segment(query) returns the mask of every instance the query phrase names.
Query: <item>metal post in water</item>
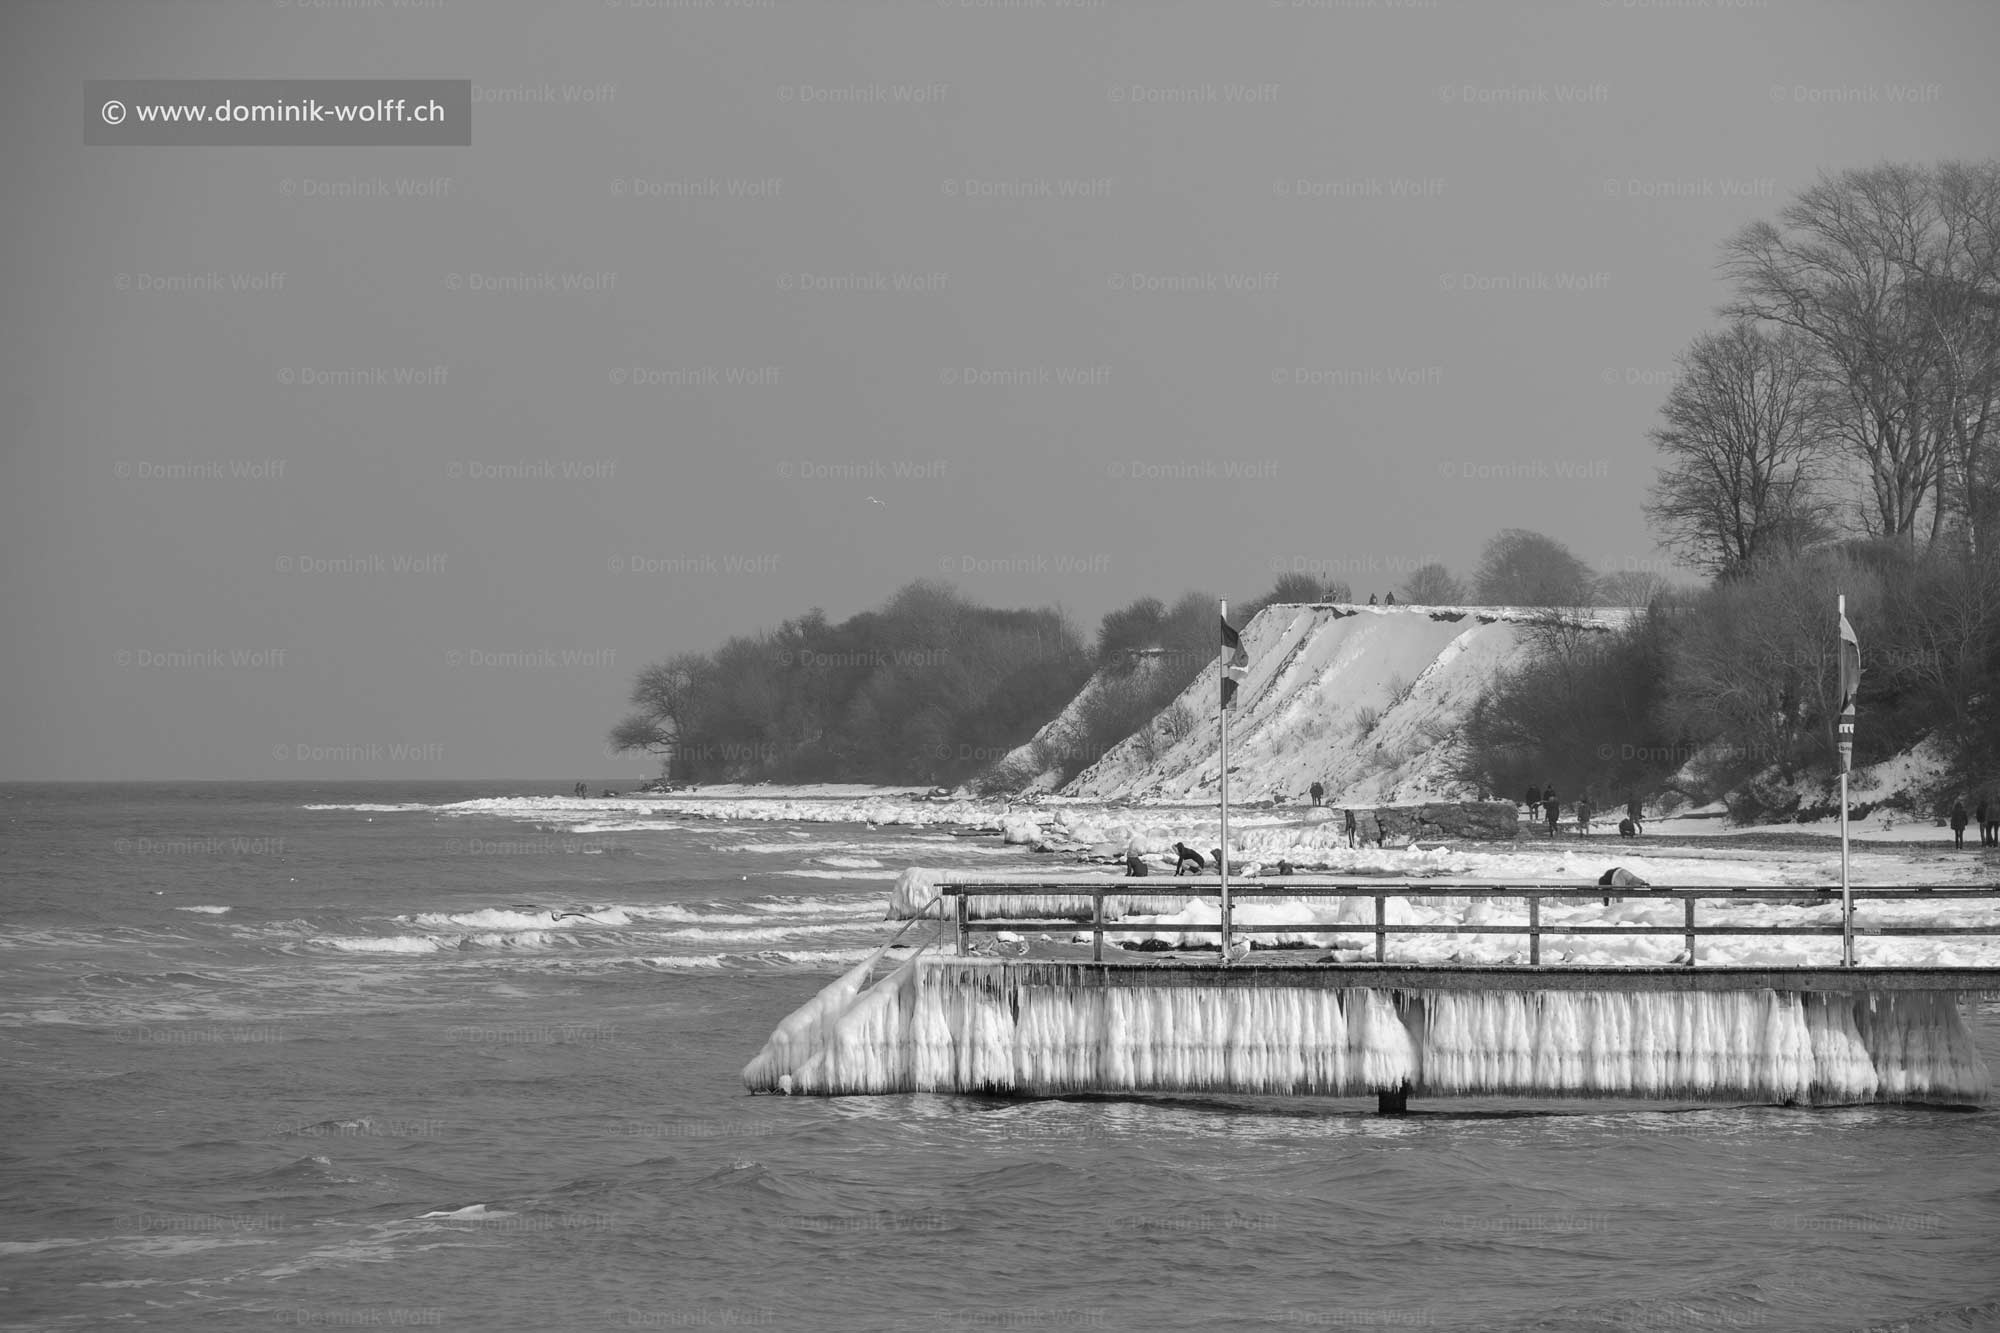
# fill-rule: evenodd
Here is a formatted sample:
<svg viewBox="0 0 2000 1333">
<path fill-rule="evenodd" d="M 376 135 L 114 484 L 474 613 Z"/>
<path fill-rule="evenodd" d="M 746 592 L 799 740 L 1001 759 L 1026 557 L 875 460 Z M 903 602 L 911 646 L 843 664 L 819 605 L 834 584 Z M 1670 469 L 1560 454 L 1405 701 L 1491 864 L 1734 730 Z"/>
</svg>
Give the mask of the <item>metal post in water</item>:
<svg viewBox="0 0 2000 1333">
<path fill-rule="evenodd" d="M 1851 631 L 1845 616 L 1845 594 L 1837 596 L 1841 685 L 1843 694 L 1841 714 L 1837 721 L 1837 744 L 1840 774 L 1840 877 L 1842 892 L 1842 967 L 1855 966 L 1853 938 L 1853 905 L 1849 878 L 1848 775 L 1851 766 L 1855 695 L 1858 691 L 1859 664 L 1858 642 L 1856 646 L 1854 668 L 1851 679 L 1848 665 L 1847 646 Z"/>
<path fill-rule="evenodd" d="M 1222 682 L 1226 680 L 1229 663 L 1226 650 L 1219 647 L 1218 709 L 1219 724 L 1220 802 L 1220 862 L 1218 866 L 1221 881 L 1220 894 L 1220 965 L 1227 966 L 1230 961 L 1232 925 L 1232 908 L 1228 869 L 1229 842 L 1228 819 L 1227 706 L 1222 703 Z M 1227 602 L 1223 599 L 1220 603 L 1220 614 L 1224 624 L 1227 620 Z"/>
<path fill-rule="evenodd" d="M 1842 967 L 1855 966 L 1853 930 L 1853 906 L 1849 876 L 1848 853 L 1848 775 L 1843 757 L 1843 767 L 1840 777 L 1841 881 L 1842 891 L 1843 944 Z"/>
</svg>

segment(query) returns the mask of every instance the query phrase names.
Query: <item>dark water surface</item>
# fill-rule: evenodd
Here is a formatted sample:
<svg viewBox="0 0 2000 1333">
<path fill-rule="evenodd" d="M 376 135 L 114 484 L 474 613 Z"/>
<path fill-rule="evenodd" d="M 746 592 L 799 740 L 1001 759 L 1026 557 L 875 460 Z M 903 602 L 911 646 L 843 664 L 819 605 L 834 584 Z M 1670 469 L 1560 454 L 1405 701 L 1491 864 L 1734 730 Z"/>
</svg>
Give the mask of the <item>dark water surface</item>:
<svg viewBox="0 0 2000 1333">
<path fill-rule="evenodd" d="M 1021 853 L 928 830 L 634 816 L 577 802 L 503 799 L 567 788 L 550 784 L 154 784 L 0 788 L 0 1327 L 985 1328 L 1976 1329 L 2000 1327 L 2000 1119 L 1992 1112 L 1439 1103 L 1394 1120 L 1359 1102 L 1241 1098 L 1036 1101 L 917 1096 L 822 1101 L 745 1097 L 738 1072 L 780 1019 L 888 934 L 880 904 L 901 865 L 1005 865 Z M 2000 1067 L 2000 1004 L 1967 1011 L 1987 1061 Z"/>
</svg>

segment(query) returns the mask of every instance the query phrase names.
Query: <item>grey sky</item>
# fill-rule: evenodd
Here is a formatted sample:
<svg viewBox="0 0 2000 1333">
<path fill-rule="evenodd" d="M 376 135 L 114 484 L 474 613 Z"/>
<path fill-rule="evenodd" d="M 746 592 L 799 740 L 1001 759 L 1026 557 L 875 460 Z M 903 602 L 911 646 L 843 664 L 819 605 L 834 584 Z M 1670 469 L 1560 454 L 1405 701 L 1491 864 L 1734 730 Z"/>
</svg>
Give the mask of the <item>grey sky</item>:
<svg viewBox="0 0 2000 1333">
<path fill-rule="evenodd" d="M 1062 604 L 1083 628 L 1140 594 L 1254 596 L 1283 568 L 1338 574 L 1365 596 L 1430 558 L 1463 570 L 1500 527 L 1545 530 L 1603 568 L 1659 563 L 1638 508 L 1654 466 L 1646 439 L 1676 351 L 1714 321 L 1716 244 L 1828 168 L 1989 155 L 2000 141 L 2000 9 L 1990 3 L 1792 4 L 1099 5 L 478 3 L 149 3 L 11 4 L 5 23 L 7 300 L 0 493 L 7 703 L 0 711 L 0 778 L 601 776 L 647 770 L 602 748 L 639 666 L 821 605 L 838 620 L 927 575 L 996 605 Z M 82 85 L 87 78 L 470 77 L 472 148 L 85 148 Z"/>
</svg>

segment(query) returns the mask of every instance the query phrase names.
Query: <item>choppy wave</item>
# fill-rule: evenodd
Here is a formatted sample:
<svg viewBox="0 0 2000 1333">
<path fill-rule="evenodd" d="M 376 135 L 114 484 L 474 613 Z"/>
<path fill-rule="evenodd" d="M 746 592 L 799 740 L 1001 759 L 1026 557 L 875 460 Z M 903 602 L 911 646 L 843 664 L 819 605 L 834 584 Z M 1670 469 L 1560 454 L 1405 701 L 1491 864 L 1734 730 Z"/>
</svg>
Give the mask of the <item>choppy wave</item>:
<svg viewBox="0 0 2000 1333">
<path fill-rule="evenodd" d="M 382 954 L 420 954 L 437 952 L 443 946 L 438 939 L 428 936 L 358 937 L 320 936 L 307 941 L 312 945 L 333 949 L 343 953 Z"/>
</svg>

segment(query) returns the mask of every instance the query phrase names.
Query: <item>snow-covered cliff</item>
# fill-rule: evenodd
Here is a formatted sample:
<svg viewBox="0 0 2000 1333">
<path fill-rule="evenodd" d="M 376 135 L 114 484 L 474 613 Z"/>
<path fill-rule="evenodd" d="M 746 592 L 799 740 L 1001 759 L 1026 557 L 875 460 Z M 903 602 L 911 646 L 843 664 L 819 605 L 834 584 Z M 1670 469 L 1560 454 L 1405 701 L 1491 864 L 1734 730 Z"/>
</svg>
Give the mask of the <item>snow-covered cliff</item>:
<svg viewBox="0 0 2000 1333">
<path fill-rule="evenodd" d="M 1251 665 L 1230 720 L 1231 804 L 1277 797 L 1298 800 L 1316 780 L 1326 785 L 1329 802 L 1382 803 L 1468 795 L 1450 778 L 1456 731 L 1477 699 L 1499 673 L 1519 665 L 1532 650 L 1536 625 L 1552 613 L 1532 608 L 1312 605 L 1267 606 L 1241 632 Z M 1177 741 L 1156 730 L 1149 764 L 1139 737 L 1126 740 L 1064 788 L 1064 794 L 1085 798 L 1166 800 L 1212 798 L 1217 780 L 1217 671 L 1210 666 L 1176 702 L 1201 722 Z M 1563 613 L 1568 623 L 1606 631 L 1631 614 L 1621 609 Z"/>
</svg>

